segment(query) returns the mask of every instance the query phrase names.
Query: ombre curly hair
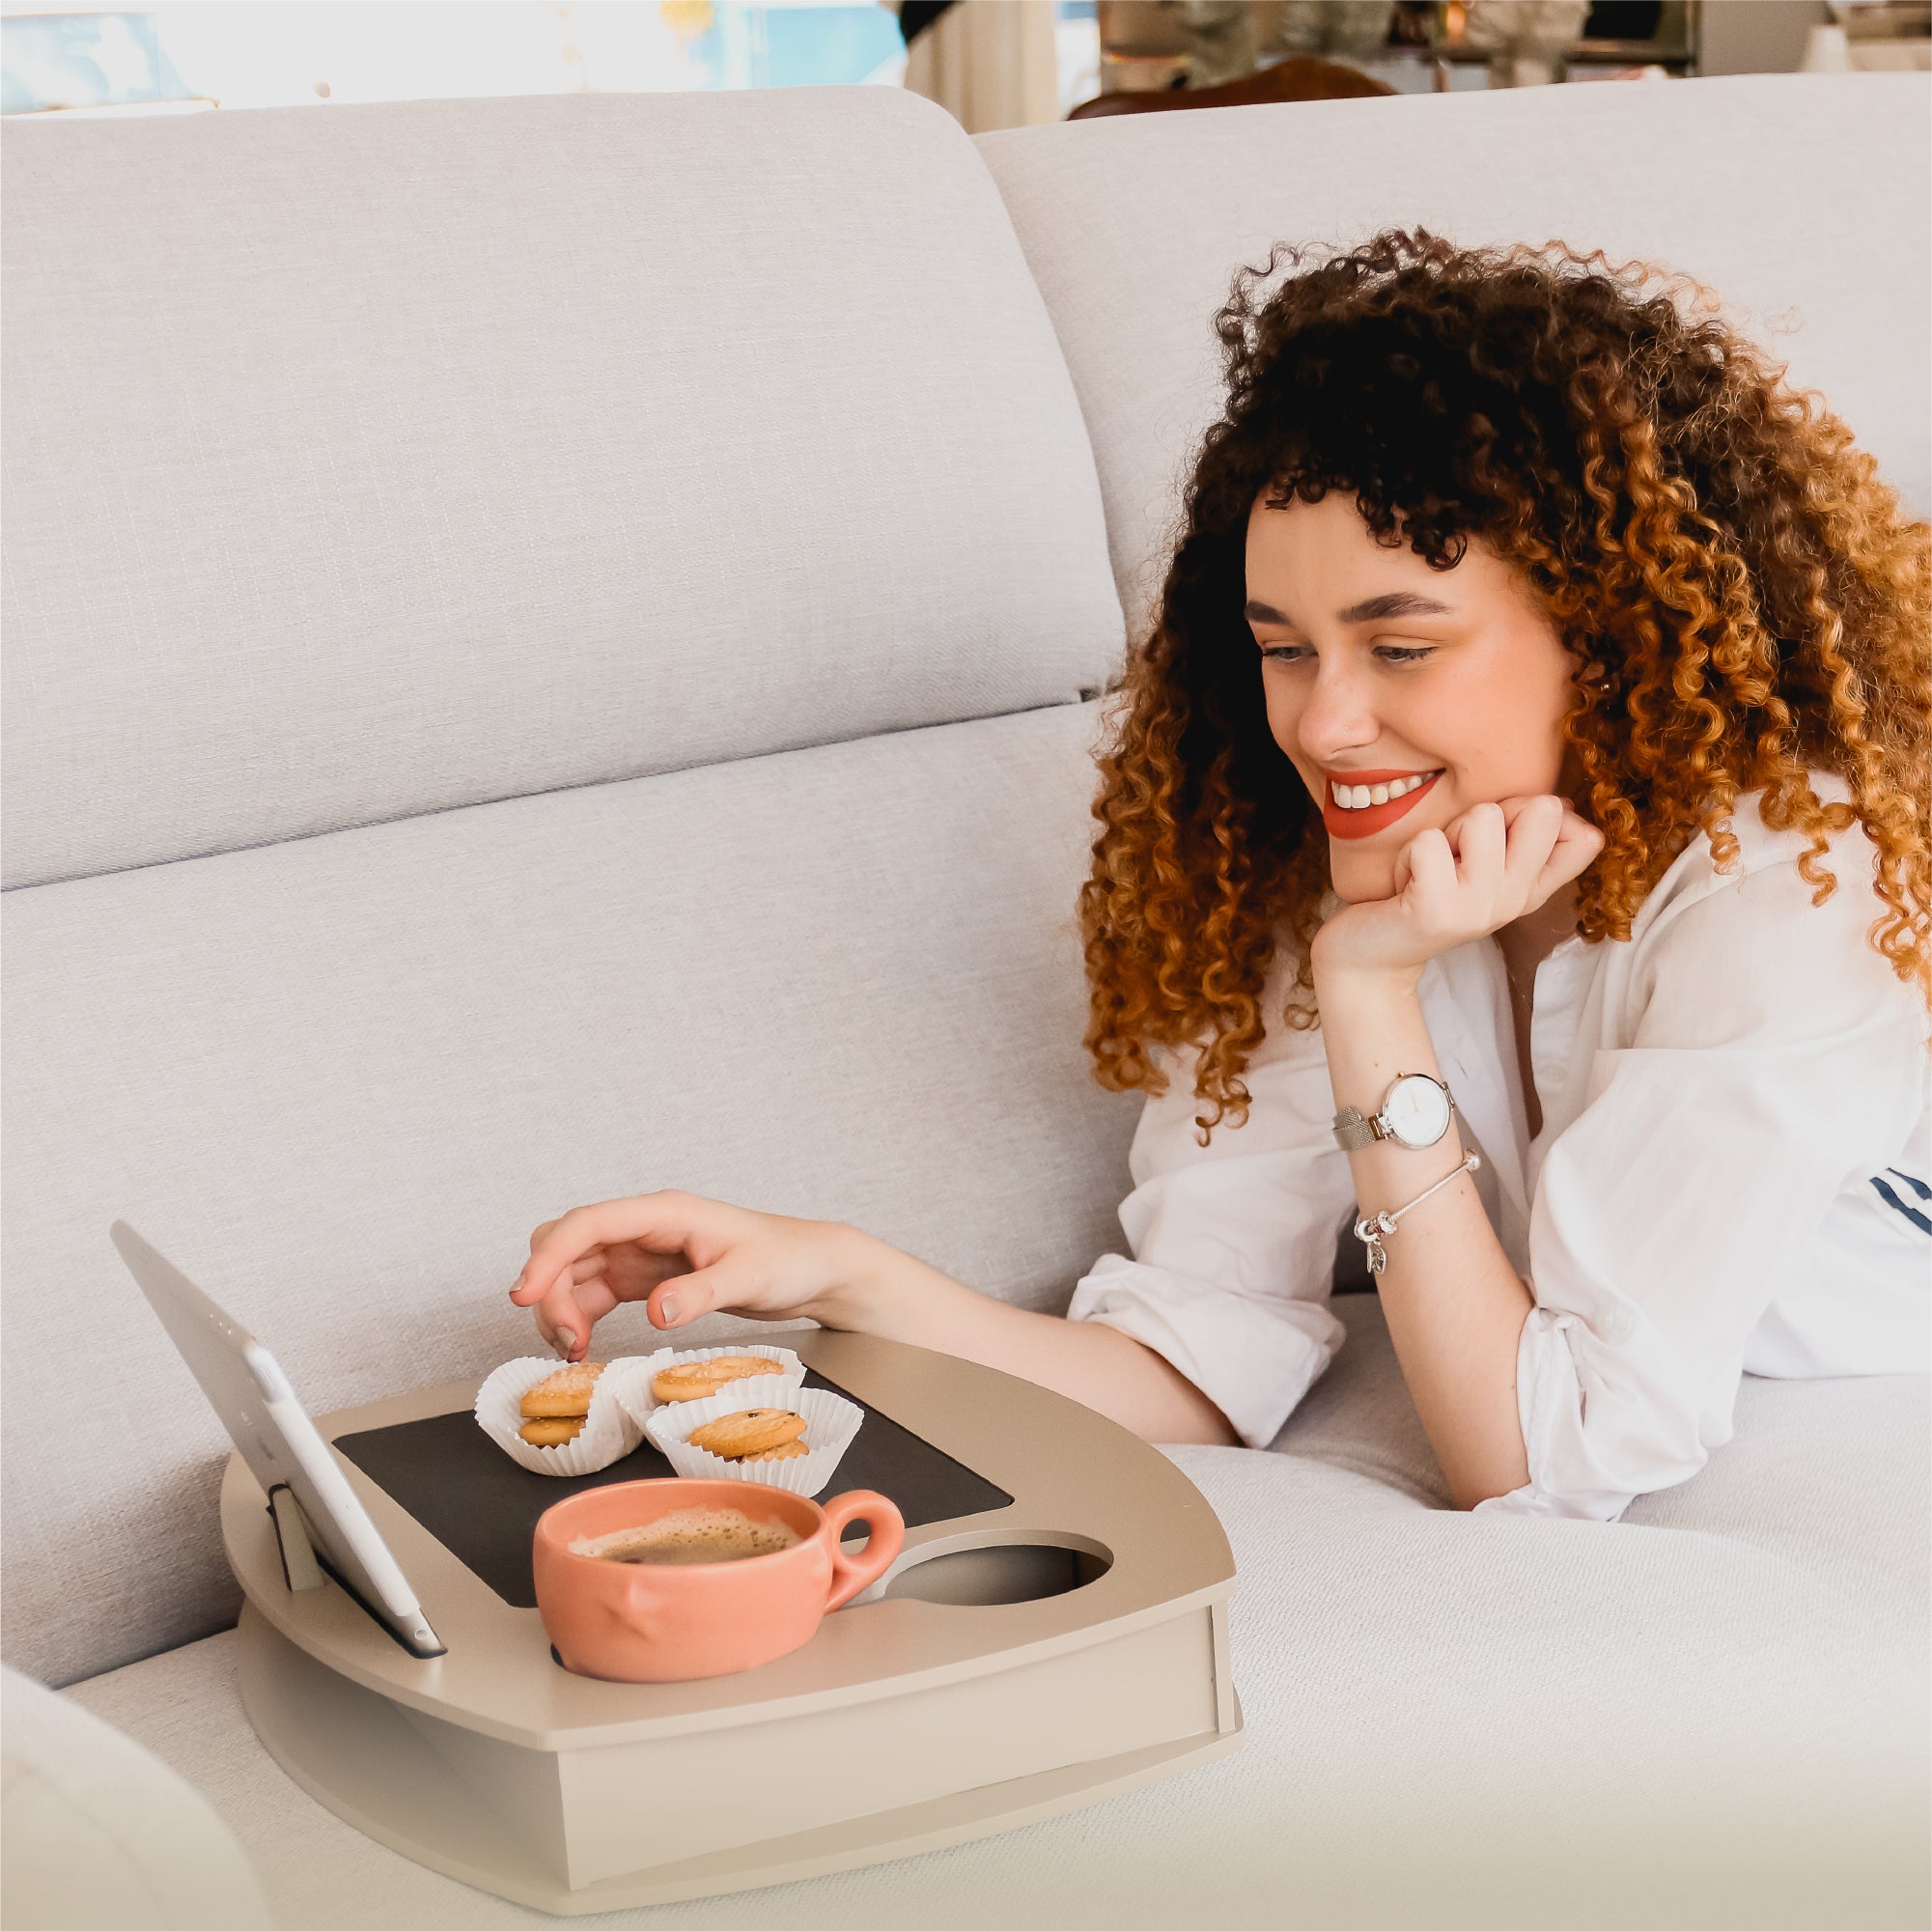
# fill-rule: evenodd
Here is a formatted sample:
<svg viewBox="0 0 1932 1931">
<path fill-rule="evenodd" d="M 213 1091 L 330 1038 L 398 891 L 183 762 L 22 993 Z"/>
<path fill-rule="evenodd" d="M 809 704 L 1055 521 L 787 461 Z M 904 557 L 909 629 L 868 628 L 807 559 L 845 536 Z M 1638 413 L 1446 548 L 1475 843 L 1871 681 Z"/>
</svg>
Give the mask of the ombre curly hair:
<svg viewBox="0 0 1932 1931">
<path fill-rule="evenodd" d="M 1246 523 L 1261 490 L 1277 506 L 1350 491 L 1372 532 L 1448 570 L 1476 539 L 1524 574 L 1579 666 L 1565 730 L 1574 808 L 1605 832 L 1604 850 L 1578 882 L 1579 933 L 1589 942 L 1629 939 L 1633 916 L 1669 863 L 1701 832 L 1720 870 L 1737 862 L 1730 816 L 1741 794 L 1757 793 L 1766 824 L 1809 834 L 1798 866 L 1819 905 L 1837 887 L 1825 862 L 1832 835 L 1859 824 L 1876 850 L 1874 946 L 1902 979 L 1932 994 L 1932 816 L 1927 796 L 1932 528 L 1911 520 L 1843 423 L 1724 324 L 1708 291 L 1640 264 L 1617 266 L 1564 246 L 1464 249 L 1418 229 L 1386 232 L 1348 252 L 1274 248 L 1265 267 L 1243 266 L 1214 325 L 1223 348 L 1227 404 L 1202 440 L 1157 612 L 1106 712 L 1091 874 L 1079 893 L 1096 1077 L 1108 1090 L 1166 1090 L 1156 1048 L 1196 1047 L 1202 1145 L 1224 1116 L 1242 1125 L 1250 1098 L 1240 1077 L 1266 1028 L 1260 998 L 1278 943 L 1300 951 L 1284 1022 L 1304 1029 L 1317 1023 L 1309 953 L 1329 883 L 1328 841 L 1317 806 L 1269 732 L 1252 633 L 1244 617 Z M 1810 770 L 1837 773 L 1851 802 L 1822 801 Z M 1293 271 L 1271 295 L 1257 293 L 1286 259 Z"/>
</svg>

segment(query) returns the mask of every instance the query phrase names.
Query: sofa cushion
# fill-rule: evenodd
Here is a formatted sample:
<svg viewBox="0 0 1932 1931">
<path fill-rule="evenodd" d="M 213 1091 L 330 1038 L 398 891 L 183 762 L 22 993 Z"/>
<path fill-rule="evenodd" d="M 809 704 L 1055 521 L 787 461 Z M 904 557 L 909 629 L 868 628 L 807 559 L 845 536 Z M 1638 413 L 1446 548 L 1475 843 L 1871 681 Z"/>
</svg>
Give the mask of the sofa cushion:
<svg viewBox="0 0 1932 1931">
<path fill-rule="evenodd" d="M 1180 494 L 1201 430 L 1220 412 L 1219 349 L 1210 324 L 1239 263 L 1265 263 L 1274 242 L 1357 241 L 1381 227 L 1420 225 L 1470 243 L 1560 240 L 1683 269 L 1710 286 L 1803 387 L 1817 387 L 1878 459 L 1915 515 L 1932 514 L 1932 266 L 1925 238 L 1932 230 L 1932 95 L 1919 75 L 1769 76 L 1285 104 L 1119 117 L 987 133 L 976 140 L 1004 196 L 1068 357 L 1099 464 L 1117 581 L 1132 634 L 1139 634 L 1158 597 Z"/>
<path fill-rule="evenodd" d="M 1138 1100 L 1098 1089 L 1081 1048 L 1086 1001 L 1072 904 L 1085 864 L 1094 706 L 1070 706 L 563 792 L 7 894 L 0 903 L 6 1016 L 5 1617 L 8 1660 L 59 1684 L 222 1627 L 238 1604 L 218 1550 L 213 1497 L 227 1439 L 106 1237 L 122 1216 L 270 1345 L 314 1413 L 487 1369 L 529 1346 L 531 1320 L 505 1298 L 536 1224 L 577 1202 L 672 1186 L 779 1213 L 853 1221 L 992 1294 L 1056 1309 L 1093 1256 L 1114 1243 Z M 46 1427 L 47 1379 L 84 1359 L 91 1400 L 70 1427 Z M 613 1351 L 653 1333 L 634 1308 L 599 1330 Z"/>
<path fill-rule="evenodd" d="M 1735 1435 L 1692 1480 L 1635 1499 L 1620 1524 L 1646 1532 L 1635 1541 L 1656 1543 L 1670 1534 L 1719 1541 L 1773 1557 L 1815 1591 L 1834 1597 L 1871 1641 L 1914 1654 L 1932 1640 L 1932 1377 L 1905 1371 L 1896 1375 L 1783 1382 L 1747 1374 L 1739 1386 Z M 1399 1497 L 1409 1505 L 1448 1510 L 1449 1495 L 1404 1381 L 1379 1303 L 1372 1296 L 1348 1295 L 1332 1302 L 1349 1334 L 1339 1357 L 1289 1418 L 1273 1445 L 1276 1452 L 1358 1478 L 1354 1494 L 1386 1509 Z M 1578 1547 L 1624 1548 L 1614 1540 Z"/>
<path fill-rule="evenodd" d="M 0 1910 L 10 1931 L 270 1931 L 262 1890 L 233 1835 L 188 1780 L 79 1704 L 8 1668 L 0 1707 L 4 1746 L 0 1789 L 7 1857 L 0 1865 Z"/>
<path fill-rule="evenodd" d="M 1099 685 L 1121 641 L 1090 451 L 1055 337 L 986 169 L 952 116 L 899 89 L 858 87 L 419 102 L 5 128 L 6 879 L 14 884 L 98 872 L 523 794 L 1064 701 Z"/>
<path fill-rule="evenodd" d="M 1340 1302 L 1350 1337 L 1326 1380 L 1271 1454 L 1233 1448 L 1170 1449 L 1226 1525 L 1240 1572 L 1230 1639 L 1246 1737 L 1234 1755 L 1137 1793 L 978 1843 L 755 1894 L 688 1902 L 674 1915 L 695 1930 L 780 1920 L 792 1931 L 948 1931 L 994 1924 L 1033 1931 L 1102 1920 L 1127 1931 L 1224 1922 L 1534 1931 L 1732 1926 L 1771 1931 L 1923 1923 L 1926 1653 L 1921 1579 L 1916 1630 L 1842 1589 L 1834 1536 L 1768 1550 L 1713 1523 L 1664 1527 L 1467 1516 L 1434 1506 L 1414 1455 L 1414 1420 L 1372 1297 Z M 406 1922 L 416 1931 L 525 1924 L 526 1912 L 446 1880 L 368 1840 L 296 1790 L 265 1755 L 235 1697 L 231 1637 L 218 1637 L 76 1686 L 70 1694 L 192 1776 L 251 1852 L 284 1931 L 331 1931 L 342 1923 Z M 1750 1382 L 1740 1404 L 1738 1437 L 1715 1462 L 1771 1476 L 1795 1443 L 1822 1452 L 1818 1421 L 1843 1419 L 1824 1385 Z M 1876 1490 L 1926 1458 L 1922 1392 L 1904 1378 L 1862 1384 L 1862 1428 L 1831 1457 Z M 1924 1515 L 1908 1507 L 1872 1538 L 1924 1555 Z M 637 1927 L 663 1917 L 639 1911 L 599 1920 Z"/>
</svg>

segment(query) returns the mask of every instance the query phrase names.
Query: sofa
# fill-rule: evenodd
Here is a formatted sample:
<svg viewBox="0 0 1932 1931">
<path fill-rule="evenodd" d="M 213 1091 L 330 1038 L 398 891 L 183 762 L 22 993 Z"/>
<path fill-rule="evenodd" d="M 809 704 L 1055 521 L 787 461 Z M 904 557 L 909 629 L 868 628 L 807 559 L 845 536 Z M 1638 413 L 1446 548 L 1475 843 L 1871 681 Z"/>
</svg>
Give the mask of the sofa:
<svg viewBox="0 0 1932 1931">
<path fill-rule="evenodd" d="M 215 1527 L 226 1437 L 106 1238 L 124 1217 L 271 1346 L 312 1413 L 490 1369 L 530 1338 L 505 1295 L 534 1226 L 572 1203 L 662 1187 L 862 1226 L 994 1296 L 1052 1310 L 1119 1232 L 1137 1102 L 1092 1081 L 1074 900 L 1091 835 L 1092 748 L 1125 647 L 1147 624 L 1194 441 L 1218 406 L 1213 316 L 1238 263 L 1401 222 L 1477 241 L 1553 238 L 1689 272 L 1845 417 L 1918 515 L 1929 511 L 1927 92 L 1918 76 L 1745 77 L 1156 114 L 967 136 L 938 107 L 889 88 L 433 102 L 8 127 L 5 140 L 4 1655 L 35 1763 L 8 1744 L 9 1931 L 46 1924 L 490 1927 L 534 1918 L 367 1840 L 290 1783 L 255 1739 L 234 1689 L 236 1590 Z M 1451 1511 L 1369 1292 L 1337 1296 L 1348 1343 L 1272 1449 L 1172 1447 L 1231 1537 L 1244 1747 L 1218 1763 L 1018 1832 L 810 1882 L 661 1908 L 677 1926 L 1192 1925 L 1907 1925 L 1926 1917 L 1928 1465 L 1925 1363 L 1871 1380 L 1744 1384 L 1734 1439 L 1698 1476 L 1602 1526 Z M 137 1823 L 197 1805 L 209 1856 L 140 1859 Z M 68 1791 L 65 1833 L 13 1829 L 51 1764 Z M 166 1803 L 118 1798 L 143 1762 Z M 640 1344 L 642 1314 L 619 1310 L 607 1345 Z M 116 1859 L 149 1875 L 102 1903 Z"/>
</svg>

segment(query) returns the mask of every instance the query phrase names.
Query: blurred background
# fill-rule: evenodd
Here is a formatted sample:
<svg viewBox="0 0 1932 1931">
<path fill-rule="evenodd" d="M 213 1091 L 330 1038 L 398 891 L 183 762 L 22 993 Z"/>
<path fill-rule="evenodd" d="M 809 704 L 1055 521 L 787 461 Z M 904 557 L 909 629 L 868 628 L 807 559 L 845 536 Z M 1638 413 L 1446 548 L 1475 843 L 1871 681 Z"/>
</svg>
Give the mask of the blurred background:
<svg viewBox="0 0 1932 1931">
<path fill-rule="evenodd" d="M 1932 68 L 1932 0 L 950 0 L 950 4 L 825 4 L 801 0 L 214 0 L 121 11 L 35 0 L 0 3 L 0 112 L 53 118 L 543 93 L 757 88 L 835 83 L 909 87 L 948 107 L 970 132 L 1072 117 L 1271 100 L 1741 72 Z"/>
</svg>

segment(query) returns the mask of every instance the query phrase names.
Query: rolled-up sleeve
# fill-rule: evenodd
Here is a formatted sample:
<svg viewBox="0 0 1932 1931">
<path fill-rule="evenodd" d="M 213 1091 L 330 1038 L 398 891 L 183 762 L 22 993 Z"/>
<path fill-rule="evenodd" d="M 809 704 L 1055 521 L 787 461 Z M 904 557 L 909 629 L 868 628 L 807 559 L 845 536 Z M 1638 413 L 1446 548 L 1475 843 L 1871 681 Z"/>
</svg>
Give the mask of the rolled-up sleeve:
<svg viewBox="0 0 1932 1931">
<path fill-rule="evenodd" d="M 1523 1488 L 1478 1504 L 1489 1511 L 1613 1520 L 1635 1497 L 1684 1482 L 1728 1439 L 1749 1339 L 1776 1295 L 1805 1268 L 1834 1197 L 1892 1158 L 1924 1104 L 1923 1007 L 1870 948 L 1869 847 L 1855 837 L 1832 854 L 1839 890 L 1821 908 L 1788 858 L 1725 882 L 1669 915 L 1630 965 L 1628 1047 L 1593 1052 L 1582 1109 L 1550 1148 L 1536 1182 L 1528 1239 L 1533 1307 L 1519 1338 L 1517 1398 L 1530 1479 Z"/>
<path fill-rule="evenodd" d="M 1330 1309 L 1336 1238 L 1355 1198 L 1346 1158 L 1331 1138 L 1331 1088 L 1319 1034 L 1284 1030 L 1263 1042 L 1243 1077 L 1252 1102 L 1243 1126 L 1217 1125 L 1209 1148 L 1198 1146 L 1194 1122 L 1203 1105 L 1193 1095 L 1194 1053 L 1164 1055 L 1168 1090 L 1146 1099 L 1129 1158 L 1134 1189 L 1118 1210 L 1130 1253 L 1103 1255 L 1076 1287 L 1067 1317 L 1115 1326 L 1161 1355 L 1218 1406 L 1245 1443 L 1265 1448 L 1336 1352 L 1344 1331 Z"/>
</svg>

